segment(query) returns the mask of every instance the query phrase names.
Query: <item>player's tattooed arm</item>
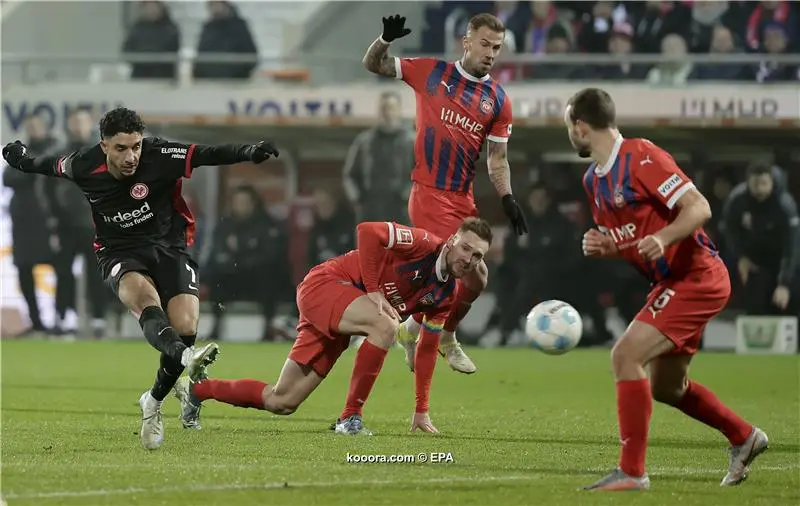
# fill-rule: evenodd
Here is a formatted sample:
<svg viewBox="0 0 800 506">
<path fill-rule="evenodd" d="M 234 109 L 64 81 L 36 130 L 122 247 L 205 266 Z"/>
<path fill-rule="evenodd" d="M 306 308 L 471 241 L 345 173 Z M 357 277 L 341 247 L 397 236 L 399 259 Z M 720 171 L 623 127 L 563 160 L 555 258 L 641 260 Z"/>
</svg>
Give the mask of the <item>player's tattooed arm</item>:
<svg viewBox="0 0 800 506">
<path fill-rule="evenodd" d="M 370 45 L 362 61 L 365 68 L 371 72 L 378 75 L 395 78 L 397 74 L 394 57 L 389 56 L 388 51 L 390 44 L 385 42 L 380 36 Z"/>
<path fill-rule="evenodd" d="M 510 179 L 510 165 L 508 159 L 507 143 L 488 141 L 488 154 L 487 161 L 489 177 L 497 192 L 500 197 L 508 195 L 512 193 Z"/>
</svg>

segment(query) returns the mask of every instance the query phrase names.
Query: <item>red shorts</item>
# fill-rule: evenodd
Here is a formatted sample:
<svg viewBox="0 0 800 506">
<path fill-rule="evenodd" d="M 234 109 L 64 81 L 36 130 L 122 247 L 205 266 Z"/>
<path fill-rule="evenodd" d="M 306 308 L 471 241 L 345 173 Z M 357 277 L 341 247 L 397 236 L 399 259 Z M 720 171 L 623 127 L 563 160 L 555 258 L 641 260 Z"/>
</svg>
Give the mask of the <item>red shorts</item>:
<svg viewBox="0 0 800 506">
<path fill-rule="evenodd" d="M 475 205 L 474 198 L 471 193 L 450 192 L 414 183 L 409 197 L 408 210 L 409 216 L 414 227 L 426 230 L 444 240 L 457 231 L 465 218 L 478 216 L 478 211 Z"/>
<path fill-rule="evenodd" d="M 728 270 L 721 265 L 707 271 L 698 273 L 679 280 L 667 280 L 658 284 L 650 291 L 646 305 L 637 315 L 635 319 L 653 326 L 674 343 L 677 348 L 671 353 L 691 355 L 697 353 L 706 323 L 724 309 L 730 296 L 731 290 Z"/>
<path fill-rule="evenodd" d="M 301 365 L 309 366 L 322 377 L 326 377 L 340 356 L 349 345 L 350 336 L 338 334 L 338 326 L 347 307 L 356 299 L 366 293 L 354 286 L 350 280 L 319 265 L 311 270 L 298 287 L 296 299 L 300 315 L 297 328 L 298 334 L 288 358 Z"/>
</svg>

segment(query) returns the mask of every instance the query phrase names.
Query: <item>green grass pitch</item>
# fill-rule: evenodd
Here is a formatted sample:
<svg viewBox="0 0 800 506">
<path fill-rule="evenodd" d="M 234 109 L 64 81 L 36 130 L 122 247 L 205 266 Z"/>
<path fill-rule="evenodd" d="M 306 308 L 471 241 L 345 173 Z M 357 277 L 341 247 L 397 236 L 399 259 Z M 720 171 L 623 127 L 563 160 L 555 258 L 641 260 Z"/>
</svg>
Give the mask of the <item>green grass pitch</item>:
<svg viewBox="0 0 800 506">
<path fill-rule="evenodd" d="M 661 505 L 795 505 L 800 503 L 800 388 L 798 357 L 755 357 L 702 353 L 694 361 L 693 378 L 709 386 L 732 408 L 767 431 L 772 448 L 755 462 L 749 480 L 738 488 L 722 489 L 718 485 L 727 467 L 726 441 L 721 435 L 668 407 L 655 405 L 647 463 L 653 488 L 647 493 L 590 493 L 577 491 L 617 464 L 618 448 L 614 391 L 607 350 L 577 351 L 556 358 L 529 349 L 469 350 L 479 367 L 478 374 L 466 376 L 453 372 L 440 360 L 433 385 L 432 416 L 442 435 L 409 434 L 408 425 L 413 406 L 413 377 L 404 366 L 402 351 L 392 350 L 365 410 L 365 424 L 376 433 L 371 439 L 336 436 L 327 428 L 342 409 L 354 353 L 349 349 L 331 375 L 298 412 L 288 418 L 209 402 L 203 410 L 203 431 L 184 431 L 177 420 L 178 402 L 170 396 L 165 404 L 165 444 L 151 453 L 140 447 L 138 397 L 153 381 L 158 356 L 143 340 L 131 342 L 85 342 L 7 341 L 2 343 L 2 492 L 9 505 L 336 505 L 401 504 L 548 505 L 612 504 Z M 288 345 L 223 345 L 220 358 L 210 371 L 215 377 L 275 380 L 288 351 Z M 452 463 L 346 463 L 347 453 L 363 455 L 451 454 Z"/>
</svg>

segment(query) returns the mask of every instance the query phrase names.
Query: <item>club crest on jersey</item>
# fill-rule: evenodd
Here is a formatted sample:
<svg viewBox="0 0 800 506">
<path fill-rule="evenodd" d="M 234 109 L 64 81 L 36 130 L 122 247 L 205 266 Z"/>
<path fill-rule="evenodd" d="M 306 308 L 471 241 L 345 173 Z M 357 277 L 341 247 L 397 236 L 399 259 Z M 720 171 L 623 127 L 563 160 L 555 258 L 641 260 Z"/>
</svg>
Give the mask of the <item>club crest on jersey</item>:
<svg viewBox="0 0 800 506">
<path fill-rule="evenodd" d="M 148 186 L 143 183 L 136 183 L 131 187 L 130 192 L 131 197 L 138 200 L 141 200 L 145 198 L 149 195 L 149 190 Z"/>
<path fill-rule="evenodd" d="M 434 305 L 435 303 L 434 296 L 432 292 L 429 292 L 418 301 L 422 305 Z"/>
<path fill-rule="evenodd" d="M 480 103 L 480 107 L 481 111 L 485 114 L 488 114 L 493 110 L 494 106 L 494 102 L 491 98 L 487 97 L 482 98 L 482 99 Z"/>
<path fill-rule="evenodd" d="M 617 208 L 621 208 L 625 206 L 625 201 L 623 193 L 623 190 L 621 186 L 617 185 L 615 188 L 613 198 L 614 204 Z"/>
</svg>

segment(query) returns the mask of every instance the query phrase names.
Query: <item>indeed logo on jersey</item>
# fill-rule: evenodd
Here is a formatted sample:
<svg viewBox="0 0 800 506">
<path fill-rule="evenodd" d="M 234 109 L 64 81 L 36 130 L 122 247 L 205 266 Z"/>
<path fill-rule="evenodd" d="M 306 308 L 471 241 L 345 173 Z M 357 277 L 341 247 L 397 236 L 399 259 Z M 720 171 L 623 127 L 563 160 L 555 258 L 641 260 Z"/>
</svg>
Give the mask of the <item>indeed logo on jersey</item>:
<svg viewBox="0 0 800 506">
<path fill-rule="evenodd" d="M 388 302 L 400 312 L 404 312 L 408 309 L 400 293 L 400 291 L 395 282 L 386 282 L 383 287 L 383 292 L 385 297 Z"/>
<path fill-rule="evenodd" d="M 636 234 L 637 228 L 635 224 L 631 223 L 628 223 L 618 227 L 607 228 L 603 227 L 598 227 L 601 232 L 611 236 L 617 246 L 620 250 L 630 247 L 636 244 Z"/>
<path fill-rule="evenodd" d="M 124 229 L 137 225 L 151 219 L 154 215 L 148 202 L 144 202 L 144 204 L 139 208 L 124 213 L 121 211 L 114 215 L 110 216 L 103 214 L 103 218 L 106 223 L 113 223 L 118 225 Z"/>
<path fill-rule="evenodd" d="M 169 148 L 161 148 L 161 154 L 166 155 L 171 155 L 171 158 L 176 159 L 185 159 L 187 154 L 187 149 L 178 147 L 171 147 Z"/>
<path fill-rule="evenodd" d="M 483 131 L 483 125 L 477 121 L 470 118 L 469 117 L 453 111 L 445 107 L 442 107 L 440 116 L 443 123 L 457 126 L 468 132 L 475 134 Z"/>
<path fill-rule="evenodd" d="M 678 188 L 683 181 L 681 177 L 677 174 L 673 174 L 658 187 L 657 190 L 660 195 L 665 198 L 676 189 Z"/>
</svg>

